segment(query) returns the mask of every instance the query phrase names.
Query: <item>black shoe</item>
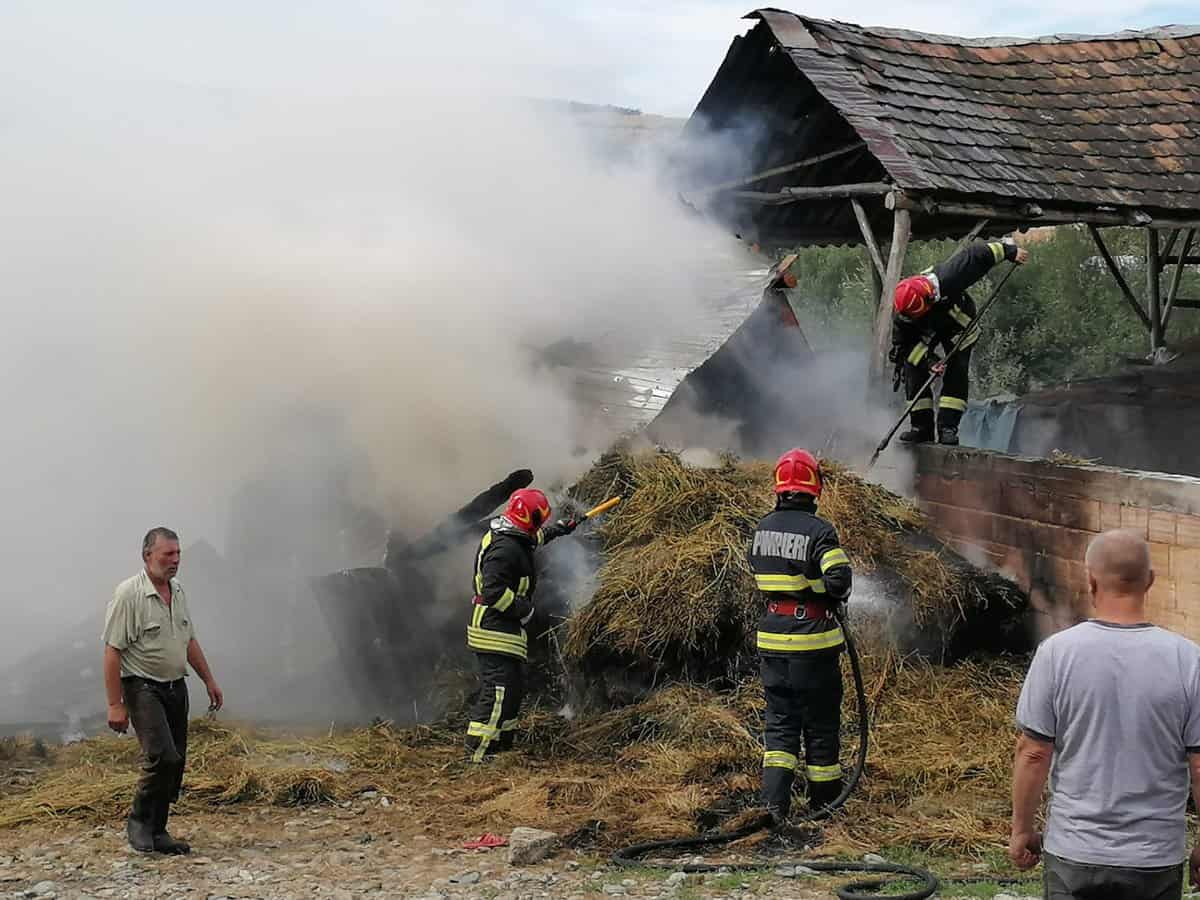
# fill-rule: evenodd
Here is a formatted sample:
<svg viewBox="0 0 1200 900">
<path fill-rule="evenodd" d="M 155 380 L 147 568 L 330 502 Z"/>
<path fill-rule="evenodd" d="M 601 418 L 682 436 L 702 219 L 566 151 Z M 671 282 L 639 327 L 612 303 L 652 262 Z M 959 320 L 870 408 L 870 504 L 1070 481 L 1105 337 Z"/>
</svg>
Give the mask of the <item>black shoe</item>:
<svg viewBox="0 0 1200 900">
<path fill-rule="evenodd" d="M 899 434 L 899 442 L 912 444 L 919 443 L 931 443 L 935 439 L 932 430 L 920 429 L 915 428 Z"/>
<path fill-rule="evenodd" d="M 959 444 L 958 430 L 957 427 L 943 427 L 939 429 L 938 442 L 943 445 L 954 446 Z"/>
<path fill-rule="evenodd" d="M 187 842 L 173 838 L 168 832 L 164 831 L 153 836 L 153 850 L 159 853 L 170 855 L 182 855 L 190 853 L 191 849 Z"/>
<path fill-rule="evenodd" d="M 809 808 L 811 813 L 825 809 L 837 800 L 843 790 L 843 782 L 840 778 L 832 781 L 820 782 L 810 782 L 808 786 Z"/>
<path fill-rule="evenodd" d="M 136 851 L 144 853 L 154 852 L 155 848 L 155 840 L 153 836 L 151 827 L 146 823 L 131 817 L 127 821 L 127 836 L 130 846 Z"/>
</svg>

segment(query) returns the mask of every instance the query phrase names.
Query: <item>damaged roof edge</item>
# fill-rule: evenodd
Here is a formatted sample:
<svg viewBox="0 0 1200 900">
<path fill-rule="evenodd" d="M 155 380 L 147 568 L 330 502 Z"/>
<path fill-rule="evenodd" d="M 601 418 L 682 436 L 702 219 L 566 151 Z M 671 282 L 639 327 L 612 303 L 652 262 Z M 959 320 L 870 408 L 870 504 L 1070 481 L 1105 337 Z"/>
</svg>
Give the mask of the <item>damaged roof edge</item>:
<svg viewBox="0 0 1200 900">
<path fill-rule="evenodd" d="M 857 29 L 870 35 L 935 44 L 987 48 L 1040 44 L 1076 43 L 1081 42 L 1190 37 L 1200 35 L 1200 24 L 1163 26 L 1140 30 L 1128 30 L 1107 34 L 1071 34 L 1065 33 L 1036 37 L 1005 37 L 969 38 L 893 28 L 864 26 L 856 23 L 805 17 L 783 9 L 767 7 L 748 12 L 743 19 L 768 19 L 776 33 L 782 35 L 777 23 L 786 18 L 796 23 L 783 28 L 790 38 L 794 32 L 801 41 L 807 39 L 807 43 L 783 44 L 790 48 L 816 47 L 816 42 L 804 24 L 806 22 L 843 28 Z"/>
</svg>

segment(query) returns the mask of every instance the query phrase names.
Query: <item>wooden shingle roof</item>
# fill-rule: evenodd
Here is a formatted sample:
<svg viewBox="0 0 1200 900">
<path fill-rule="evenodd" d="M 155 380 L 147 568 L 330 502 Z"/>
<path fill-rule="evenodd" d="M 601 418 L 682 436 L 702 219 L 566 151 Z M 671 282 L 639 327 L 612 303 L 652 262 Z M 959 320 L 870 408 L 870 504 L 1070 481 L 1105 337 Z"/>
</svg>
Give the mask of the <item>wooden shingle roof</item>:
<svg viewBox="0 0 1200 900">
<path fill-rule="evenodd" d="M 911 194 L 959 200 L 1044 204 L 1060 209 L 1136 209 L 1159 215 L 1200 218 L 1200 27 L 1179 26 L 1109 35 L 973 40 L 819 20 L 772 8 L 748 14 L 760 23 L 735 43 L 692 119 L 706 129 L 757 128 L 743 171 L 744 175 L 862 141 L 862 153 L 756 182 L 753 191 L 768 192 L 791 186 L 885 181 Z M 766 226 L 805 227 L 827 239 L 855 233 L 844 213 L 812 214 L 781 208 L 765 213 Z"/>
</svg>

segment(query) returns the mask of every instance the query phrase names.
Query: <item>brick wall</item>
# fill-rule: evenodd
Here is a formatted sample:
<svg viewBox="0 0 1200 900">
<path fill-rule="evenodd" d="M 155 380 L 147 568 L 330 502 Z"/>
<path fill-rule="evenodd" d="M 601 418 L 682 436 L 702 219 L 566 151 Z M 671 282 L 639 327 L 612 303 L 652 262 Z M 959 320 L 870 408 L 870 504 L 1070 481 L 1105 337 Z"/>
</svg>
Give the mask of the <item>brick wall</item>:
<svg viewBox="0 0 1200 900">
<path fill-rule="evenodd" d="M 1043 634 L 1065 627 L 1090 614 L 1083 560 L 1088 541 L 1098 532 L 1115 528 L 1132 528 L 1150 541 L 1156 581 L 1148 600 L 1149 619 L 1200 642 L 1200 479 L 1088 465 L 1066 465 L 969 449 L 926 446 L 917 450 L 916 492 L 921 506 L 929 514 L 939 535 L 968 559 L 1008 575 L 1029 592 L 1038 630 Z"/>
</svg>

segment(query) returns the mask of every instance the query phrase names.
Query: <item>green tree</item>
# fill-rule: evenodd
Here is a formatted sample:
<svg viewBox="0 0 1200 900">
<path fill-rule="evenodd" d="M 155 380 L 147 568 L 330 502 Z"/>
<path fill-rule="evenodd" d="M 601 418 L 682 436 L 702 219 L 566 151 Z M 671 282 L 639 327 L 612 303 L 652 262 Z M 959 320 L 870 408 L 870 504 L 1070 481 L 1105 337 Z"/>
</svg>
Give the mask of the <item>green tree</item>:
<svg viewBox="0 0 1200 900">
<path fill-rule="evenodd" d="M 1107 374 L 1119 368 L 1127 357 L 1143 357 L 1148 350 L 1148 333 L 1126 302 L 1084 226 L 1062 226 L 1028 246 L 1032 257 L 1008 281 L 983 323 L 983 335 L 972 357 L 976 396 L 1023 392 L 1076 379 Z M 798 265 L 802 309 L 813 340 L 825 347 L 864 346 L 870 335 L 876 308 L 869 263 L 861 248 L 835 247 L 800 249 Z M 1144 233 L 1141 229 L 1105 229 L 1104 239 L 1138 297 L 1145 293 Z M 953 240 L 912 243 L 907 254 L 905 273 L 920 272 L 952 255 L 957 245 Z M 1179 308 L 1171 320 L 1167 343 L 1177 345 L 1200 336 L 1200 314 Z M 1004 270 L 997 268 L 970 292 L 978 303 L 987 297 Z M 1184 275 L 1180 296 L 1200 296 L 1200 275 L 1193 269 Z M 1162 294 L 1166 294 L 1172 271 L 1162 278 Z"/>
</svg>

